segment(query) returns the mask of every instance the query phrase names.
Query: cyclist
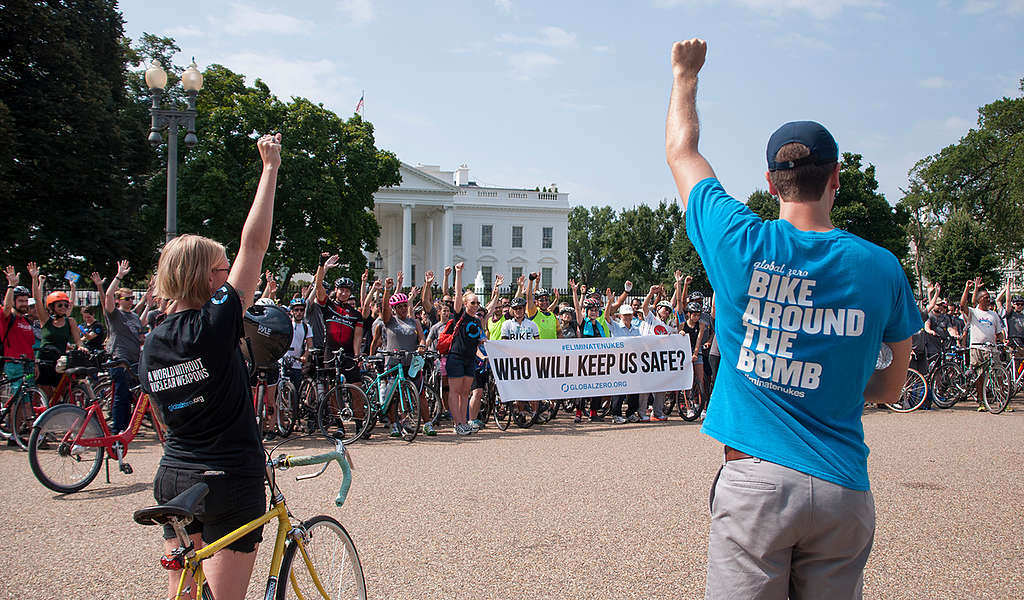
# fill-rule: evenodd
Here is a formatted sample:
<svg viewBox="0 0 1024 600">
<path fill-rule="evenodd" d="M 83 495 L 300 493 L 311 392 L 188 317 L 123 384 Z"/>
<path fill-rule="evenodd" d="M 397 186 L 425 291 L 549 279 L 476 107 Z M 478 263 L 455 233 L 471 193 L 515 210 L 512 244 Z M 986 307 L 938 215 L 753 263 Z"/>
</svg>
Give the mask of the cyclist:
<svg viewBox="0 0 1024 600">
<path fill-rule="evenodd" d="M 463 292 L 462 281 L 464 263 L 460 262 L 455 267 L 454 329 L 451 346 L 447 354 L 445 366 L 449 382 L 449 407 L 454 423 L 454 430 L 457 435 L 468 435 L 472 433 L 471 427 L 467 424 L 469 398 L 473 381 L 477 349 L 484 338 L 484 328 L 477 316 L 480 306 L 479 298 L 472 292 Z"/>
<path fill-rule="evenodd" d="M 577 323 L 577 330 L 579 338 L 596 338 L 607 337 L 607 324 L 601 315 L 601 303 L 599 299 L 591 297 L 586 297 L 581 305 L 579 291 L 585 292 L 585 287 L 578 284 L 573 280 L 569 280 L 569 284 L 572 291 Z M 589 421 L 594 422 L 602 422 L 604 418 L 597 413 L 603 401 L 603 397 L 589 397 Z M 577 400 L 574 422 L 578 423 L 582 422 L 582 412 L 586 407 L 588 401 L 587 397 L 582 397 Z"/>
<path fill-rule="evenodd" d="M 960 303 L 960 309 L 969 328 L 970 346 L 970 366 L 978 369 L 985 361 L 990 350 L 984 346 L 990 344 L 998 344 L 1003 341 L 1004 333 L 1002 322 L 997 313 L 993 310 L 989 292 L 981 287 L 982 281 L 978 276 L 975 280 L 966 282 Z M 977 412 L 983 412 L 987 410 L 982 401 L 986 374 L 982 372 L 976 381 L 976 397 L 978 404 Z M 975 307 L 968 306 L 968 295 L 973 285 Z M 998 359 L 998 353 L 994 353 L 995 358 Z"/>
<path fill-rule="evenodd" d="M 99 293 L 109 330 L 108 344 L 113 360 L 129 365 L 114 367 L 110 372 L 114 390 L 112 411 L 113 431 L 120 432 L 129 426 L 133 397 L 131 390 L 134 369 L 140 359 L 144 328 L 140 316 L 133 311 L 133 298 L 131 290 L 120 286 L 122 278 L 130 272 L 130 266 L 127 260 L 117 262 L 117 272 L 104 293 L 102 286 L 102 281 L 98 272 L 93 272 L 91 278 Z"/>
<path fill-rule="evenodd" d="M 625 290 L 616 301 L 613 297 L 609 289 L 605 316 L 611 337 L 632 337 L 641 335 L 640 329 L 641 321 L 635 315 L 631 304 L 624 303 L 627 294 Z M 639 422 L 641 418 L 638 413 L 639 405 L 639 394 L 629 394 L 616 396 L 612 403 L 611 411 L 613 416 L 613 422 L 618 424 Z M 626 414 L 622 415 L 622 405 L 625 400 L 627 407 Z M 609 318 L 609 315 L 618 314 L 618 320 Z M 633 283 L 626 281 L 626 287 L 631 288 Z"/>
<path fill-rule="evenodd" d="M 4 270 L 8 284 L 4 297 L 3 309 L 0 313 L 0 340 L 2 348 L 2 356 L 21 358 L 32 358 L 34 354 L 35 335 L 29 317 L 29 300 L 31 293 L 29 289 L 19 285 L 19 275 L 11 265 Z M 22 384 L 22 376 L 34 374 L 26 373 L 22 363 L 4 362 L 4 374 L 11 379 L 17 379 L 10 391 L 12 396 L 17 394 Z"/>
<path fill-rule="evenodd" d="M 54 291 L 46 296 L 45 309 L 42 300 L 42 288 L 46 280 L 45 276 L 39 274 L 39 270 L 35 263 L 29 263 L 28 270 L 33 279 L 32 289 L 38 318 L 41 324 L 41 348 L 37 354 L 39 375 L 36 382 L 50 398 L 59 379 L 55 366 L 57 359 L 73 347 L 84 349 L 77 324 L 70 314 L 70 299 L 64 291 Z"/>
<path fill-rule="evenodd" d="M 698 302 L 691 302 L 686 305 L 684 320 L 680 323 L 679 333 L 688 334 L 692 353 L 693 377 L 693 385 L 691 389 L 695 394 L 698 389 L 704 390 L 704 380 L 703 357 L 699 350 L 702 346 L 707 330 L 701 319 L 703 308 L 702 304 Z"/>
<path fill-rule="evenodd" d="M 253 203 L 243 227 L 238 252 L 232 266 L 222 244 L 196 235 L 182 235 L 167 242 L 159 256 L 156 287 L 158 296 L 172 300 L 171 314 L 147 337 L 140 362 L 141 382 L 166 426 L 164 453 L 153 484 L 155 501 L 164 504 L 200 480 L 210 487 L 199 514 L 186 528 L 197 548 L 262 515 L 266 508 L 264 455 L 248 384 L 248 374 L 239 346 L 243 333 L 243 313 L 251 303 L 271 233 L 281 137 L 261 136 L 257 144 L 264 165 Z M 263 527 L 241 538 L 204 563 L 204 573 L 215 597 L 222 600 L 242 599 L 250 579 Z M 181 575 L 180 571 L 168 571 L 168 598 L 174 595 Z M 172 529 L 164 527 L 165 551 L 172 552 L 178 544 Z"/>
<path fill-rule="evenodd" d="M 385 283 L 384 296 L 382 304 L 381 328 L 384 349 L 390 351 L 397 350 L 414 353 L 426 348 L 422 330 L 418 322 L 409 316 L 409 298 L 405 293 L 395 292 L 395 288 L 389 277 Z M 435 436 L 437 432 L 430 420 L 426 397 L 420 394 L 417 400 L 419 407 L 423 433 L 428 436 Z M 393 399 L 390 410 L 391 426 L 390 437 L 401 437 L 400 427 L 395 416 L 396 405 Z M 412 381 L 419 392 L 423 389 L 423 374 L 422 369 Z M 389 356 L 385 368 L 389 369 L 398 364 L 400 358 Z M 400 271 L 397 275 L 397 286 L 401 288 L 405 274 Z M 407 362 L 402 368 L 409 367 Z"/>
<path fill-rule="evenodd" d="M 362 354 L 363 318 L 359 311 L 349 305 L 349 301 L 354 299 L 352 294 L 355 287 L 354 281 L 347 277 L 341 277 L 335 280 L 333 298 L 329 298 L 322 284 L 322 279 L 327 265 L 319 275 L 319 279 L 314 282 L 317 293 L 316 303 L 324 313 L 326 348 L 329 353 L 341 349 L 353 360 L 340 366 L 346 382 L 357 386 L 362 382 L 358 363 Z"/>
<path fill-rule="evenodd" d="M 306 305 L 305 301 L 302 297 L 292 299 L 289 303 L 289 312 L 293 327 L 293 337 L 289 348 L 282 360 L 284 364 L 285 374 L 292 382 L 297 391 L 303 378 L 303 367 L 309 360 L 310 351 L 312 347 L 312 330 L 304 318 Z"/>
<path fill-rule="evenodd" d="M 641 306 L 641 312 L 643 320 L 641 327 L 641 335 L 668 335 L 677 333 L 678 329 L 672 320 L 680 293 L 681 272 L 676 271 L 676 281 L 672 301 L 663 300 L 659 301 L 653 310 L 649 310 L 650 303 L 656 292 L 661 296 L 663 291 L 660 286 L 652 286 Z M 641 394 L 639 405 L 641 421 L 664 421 L 668 419 L 664 414 L 664 403 L 666 396 L 666 392 L 654 392 L 653 416 L 647 416 L 647 393 Z"/>
<path fill-rule="evenodd" d="M 510 306 L 512 318 L 506 321 L 502 326 L 500 334 L 500 338 L 504 340 L 531 340 L 540 338 L 540 331 L 539 326 L 536 322 L 526 318 L 527 306 L 527 300 L 520 297 L 511 299 Z"/>
<path fill-rule="evenodd" d="M 548 291 L 544 288 L 538 287 L 540 274 L 531 272 L 526 289 L 526 315 L 537 324 L 541 339 L 556 339 L 558 326 L 557 317 L 554 313 L 549 311 L 552 301 Z"/>
</svg>

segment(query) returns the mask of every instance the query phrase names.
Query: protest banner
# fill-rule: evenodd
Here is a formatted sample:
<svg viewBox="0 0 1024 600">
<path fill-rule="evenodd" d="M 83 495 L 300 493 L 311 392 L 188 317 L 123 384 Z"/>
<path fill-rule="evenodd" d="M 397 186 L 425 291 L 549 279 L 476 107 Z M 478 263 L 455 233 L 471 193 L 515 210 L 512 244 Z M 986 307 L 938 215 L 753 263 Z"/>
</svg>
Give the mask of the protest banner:
<svg viewBox="0 0 1024 600">
<path fill-rule="evenodd" d="M 687 389 L 692 385 L 693 367 L 688 335 L 659 335 L 653 336 L 610 338 L 585 338 L 523 341 L 503 340 L 486 341 L 486 349 L 491 369 L 502 401 L 526 401 L 657 392 Z"/>
</svg>

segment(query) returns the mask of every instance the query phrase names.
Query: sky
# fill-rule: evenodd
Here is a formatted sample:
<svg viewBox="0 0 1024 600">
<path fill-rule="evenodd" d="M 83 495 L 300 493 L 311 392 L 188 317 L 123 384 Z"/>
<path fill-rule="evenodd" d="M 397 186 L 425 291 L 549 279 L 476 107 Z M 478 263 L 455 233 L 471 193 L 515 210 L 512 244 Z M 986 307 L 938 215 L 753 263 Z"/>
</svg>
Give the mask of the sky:
<svg viewBox="0 0 1024 600">
<path fill-rule="evenodd" d="M 483 185 L 532 188 L 556 184 L 573 205 L 628 207 L 678 196 L 664 156 L 664 123 L 671 83 L 670 52 L 673 41 L 694 37 L 708 40 L 708 56 L 700 77 L 697 100 L 702 129 L 700 148 L 729 192 L 740 199 L 765 186 L 765 144 L 782 122 L 815 119 L 831 130 L 842 152 L 856 152 L 876 166 L 879 189 L 892 204 L 900 200 L 909 169 L 919 160 L 960 139 L 977 121 L 977 108 L 1004 96 L 1017 97 L 1024 72 L 1024 0 L 689 0 L 577 1 L 477 0 L 414 2 L 391 0 L 346 0 L 290 2 L 211 0 L 168 4 L 142 0 L 121 0 L 127 35 L 135 39 L 145 32 L 174 37 L 183 51 L 174 62 L 187 65 L 193 54 L 201 69 L 215 62 L 267 84 L 279 98 L 307 97 L 348 118 L 365 91 L 365 117 L 374 123 L 377 147 L 393 151 L 406 164 L 436 164 L 449 171 L 467 163 L 472 179 Z"/>
</svg>

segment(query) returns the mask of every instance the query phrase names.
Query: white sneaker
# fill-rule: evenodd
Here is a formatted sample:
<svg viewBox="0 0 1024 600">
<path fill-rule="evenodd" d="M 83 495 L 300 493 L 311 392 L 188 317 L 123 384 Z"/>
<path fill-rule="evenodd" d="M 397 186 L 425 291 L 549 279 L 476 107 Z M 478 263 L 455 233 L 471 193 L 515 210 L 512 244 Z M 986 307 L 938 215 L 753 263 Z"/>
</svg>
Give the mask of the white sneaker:
<svg viewBox="0 0 1024 600">
<path fill-rule="evenodd" d="M 614 416 L 613 419 L 613 423 L 618 424 L 622 424 L 627 423 L 627 420 L 621 416 Z"/>
<path fill-rule="evenodd" d="M 454 430 L 457 435 L 470 435 L 473 431 L 469 426 L 465 424 L 457 424 L 454 426 Z"/>
</svg>

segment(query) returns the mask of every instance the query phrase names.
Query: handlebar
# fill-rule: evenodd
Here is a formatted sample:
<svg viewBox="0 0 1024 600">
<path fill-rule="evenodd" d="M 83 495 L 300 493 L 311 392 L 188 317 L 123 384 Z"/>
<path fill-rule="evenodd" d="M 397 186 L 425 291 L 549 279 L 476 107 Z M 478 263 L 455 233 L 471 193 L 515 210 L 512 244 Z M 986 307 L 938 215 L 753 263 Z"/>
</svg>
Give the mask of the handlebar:
<svg viewBox="0 0 1024 600">
<path fill-rule="evenodd" d="M 296 477 L 297 480 L 309 479 L 321 475 L 326 469 L 328 463 L 333 460 L 337 462 L 343 471 L 343 480 L 337 496 L 334 501 L 336 506 L 341 507 L 345 501 L 351 485 L 351 459 L 342 443 L 338 440 L 335 450 L 323 454 L 308 456 L 293 456 L 283 455 L 272 462 L 274 468 L 286 469 L 292 467 L 308 466 L 318 464 L 324 464 L 323 468 L 317 474 L 304 475 Z"/>
</svg>

